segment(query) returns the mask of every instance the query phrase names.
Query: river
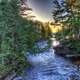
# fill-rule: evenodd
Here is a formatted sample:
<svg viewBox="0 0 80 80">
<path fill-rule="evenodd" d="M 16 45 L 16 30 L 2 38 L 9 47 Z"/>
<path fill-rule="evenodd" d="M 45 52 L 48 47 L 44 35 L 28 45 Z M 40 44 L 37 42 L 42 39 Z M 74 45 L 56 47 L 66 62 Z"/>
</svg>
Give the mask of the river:
<svg viewBox="0 0 80 80">
<path fill-rule="evenodd" d="M 50 49 L 42 53 L 41 53 L 34 55 L 29 54 L 26 56 L 28 61 L 32 64 L 32 67 L 28 67 L 30 68 L 24 70 L 24 73 L 23 80 L 80 80 L 80 73 L 77 69 L 77 66 L 73 64 L 68 60 L 60 56 L 56 55 L 54 50 L 51 48 Z M 45 43 L 47 42 L 40 42 L 40 44 L 42 47 L 47 44 Z"/>
</svg>

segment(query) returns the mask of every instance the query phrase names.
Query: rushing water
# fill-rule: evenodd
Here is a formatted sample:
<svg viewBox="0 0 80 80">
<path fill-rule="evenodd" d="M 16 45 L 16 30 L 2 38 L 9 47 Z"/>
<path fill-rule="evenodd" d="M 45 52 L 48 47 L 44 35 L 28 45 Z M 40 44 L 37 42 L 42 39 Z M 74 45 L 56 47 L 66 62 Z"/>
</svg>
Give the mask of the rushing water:
<svg viewBox="0 0 80 80">
<path fill-rule="evenodd" d="M 28 61 L 34 66 L 24 70 L 24 73 L 23 80 L 80 80 L 80 74 L 78 70 L 77 69 L 76 65 L 74 65 L 69 61 L 65 59 L 64 58 L 57 55 L 55 53 L 53 49 L 49 49 L 49 50 L 39 54 L 33 55 L 29 54 L 26 56 Z M 41 42 L 39 45 L 43 47 L 46 43 L 47 42 Z"/>
<path fill-rule="evenodd" d="M 50 49 L 46 51 L 35 55 L 29 54 L 26 55 L 27 61 L 32 64 L 32 67 L 30 67 L 24 70 L 24 76 L 22 77 L 16 78 L 13 80 L 80 80 L 80 73 L 77 69 L 76 65 L 73 64 L 68 60 L 55 54 L 55 52 L 51 47 Z M 38 45 L 42 48 L 46 46 L 47 45 L 47 41 L 42 41 L 44 42 L 39 42 Z"/>
</svg>

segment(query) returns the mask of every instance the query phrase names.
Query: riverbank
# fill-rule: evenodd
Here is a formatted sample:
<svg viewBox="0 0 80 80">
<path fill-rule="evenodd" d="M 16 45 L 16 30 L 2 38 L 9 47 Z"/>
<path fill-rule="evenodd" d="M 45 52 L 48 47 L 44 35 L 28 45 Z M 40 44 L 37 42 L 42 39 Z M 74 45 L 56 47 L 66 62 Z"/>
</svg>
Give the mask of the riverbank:
<svg viewBox="0 0 80 80">
<path fill-rule="evenodd" d="M 72 77 L 76 79 L 76 80 L 80 80 L 80 74 L 77 69 L 77 66 L 75 65 L 70 61 L 68 60 L 70 59 L 65 59 L 65 58 L 55 54 L 53 49 L 49 49 L 47 52 L 41 53 L 34 56 L 32 55 L 31 54 L 29 58 L 28 56 L 28 61 L 30 61 L 30 63 L 35 67 L 28 68 L 30 69 L 25 69 L 25 75 L 23 76 L 24 80 L 70 80 L 71 78 Z"/>
<path fill-rule="evenodd" d="M 54 49 L 56 54 L 62 56 L 66 58 L 70 58 L 76 60 L 74 59 L 78 59 L 79 61 L 80 55 L 79 53 L 75 53 L 77 52 L 72 50 L 72 49 L 65 46 L 62 46 L 60 45 L 52 48 Z"/>
<path fill-rule="evenodd" d="M 30 54 L 26 55 L 26 57 L 29 63 L 32 64 L 32 67 L 26 68 L 24 70 L 24 75 L 22 76 L 22 80 L 70 80 L 75 79 L 76 80 L 80 80 L 80 73 L 77 65 L 75 64 L 67 58 L 65 58 L 61 56 L 56 54 L 54 49 L 50 48 L 49 50 L 42 52 L 38 54 L 33 55 L 35 54 Z M 47 43 L 45 43 L 40 45 L 41 46 L 45 46 L 43 45 Z"/>
<path fill-rule="evenodd" d="M 78 60 L 79 61 L 75 60 L 74 61 L 70 58 L 64 57 L 63 52 L 67 53 L 68 51 L 65 47 L 64 49 L 61 47 L 59 47 L 58 50 L 59 53 L 56 53 L 56 50 L 51 47 L 52 48 L 50 48 L 47 50 L 43 52 L 36 54 L 27 54 L 27 52 L 25 56 L 26 58 L 26 59 L 32 66 L 29 67 L 24 69 L 22 72 L 23 72 L 23 75 L 21 76 L 15 76 L 15 77 L 12 75 L 11 75 L 4 79 L 5 80 L 70 80 L 71 77 L 76 78 L 78 80 L 80 80 L 80 75 L 79 77 L 80 73 L 79 71 L 80 69 L 79 67 L 80 61 Z M 42 48 L 45 48 L 43 47 L 47 46 L 47 41 L 39 41 L 38 45 Z M 13 79 L 10 78 L 13 77 Z M 62 54 L 59 54 L 60 53 Z"/>
</svg>

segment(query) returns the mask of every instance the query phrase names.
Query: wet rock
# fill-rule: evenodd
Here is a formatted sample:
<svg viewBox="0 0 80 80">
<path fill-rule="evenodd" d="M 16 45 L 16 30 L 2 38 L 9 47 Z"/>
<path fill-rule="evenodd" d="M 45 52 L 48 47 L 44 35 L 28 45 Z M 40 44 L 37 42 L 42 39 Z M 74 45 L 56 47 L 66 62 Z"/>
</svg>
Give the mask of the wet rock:
<svg viewBox="0 0 80 80">
<path fill-rule="evenodd" d="M 23 78 L 21 77 L 17 77 L 12 80 L 23 80 Z"/>
<path fill-rule="evenodd" d="M 76 74 L 73 74 L 69 76 L 70 80 L 80 80 L 80 76 Z"/>
<path fill-rule="evenodd" d="M 64 56 L 68 54 L 72 54 L 72 51 L 68 48 L 61 46 L 56 46 L 58 47 L 54 47 L 55 51 L 56 54 Z"/>
</svg>

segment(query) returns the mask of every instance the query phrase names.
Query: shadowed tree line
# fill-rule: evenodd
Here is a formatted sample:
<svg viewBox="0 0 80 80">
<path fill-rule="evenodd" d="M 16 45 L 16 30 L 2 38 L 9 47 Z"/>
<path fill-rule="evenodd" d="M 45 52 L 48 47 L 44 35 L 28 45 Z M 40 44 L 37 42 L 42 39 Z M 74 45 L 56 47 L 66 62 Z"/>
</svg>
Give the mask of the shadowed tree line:
<svg viewBox="0 0 80 80">
<path fill-rule="evenodd" d="M 57 39 L 61 42 L 61 44 L 70 49 L 71 51 L 72 49 L 72 53 L 70 51 L 71 54 L 74 53 L 76 55 L 80 53 L 80 1 L 78 0 L 66 0 L 62 2 L 63 8 L 61 8 L 57 0 L 55 0 L 55 3 L 57 6 L 56 10 L 53 12 L 53 17 L 57 23 L 58 22 L 59 22 L 63 24 L 63 25 L 62 29 L 63 27 L 62 31 L 56 34 Z M 66 12 L 67 14 L 64 16 L 63 16 Z"/>
<path fill-rule="evenodd" d="M 38 53 L 47 49 L 49 47 L 47 47 L 43 49 L 39 49 L 37 45 L 36 47 L 35 44 L 38 40 L 46 39 L 50 39 L 49 38 L 50 33 L 45 33 L 47 32 L 44 27 L 42 23 L 37 21 L 33 21 L 35 22 L 22 18 L 20 12 L 21 8 L 21 4 L 19 0 L 2 0 L 0 3 L 0 77 L 5 76 L 8 72 L 12 72 L 12 71 L 14 72 L 21 71 L 24 67 L 29 65 L 26 61 L 26 60 L 25 56 L 24 56 L 26 52 L 30 52 L 36 54 L 34 53 Z"/>
</svg>

